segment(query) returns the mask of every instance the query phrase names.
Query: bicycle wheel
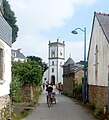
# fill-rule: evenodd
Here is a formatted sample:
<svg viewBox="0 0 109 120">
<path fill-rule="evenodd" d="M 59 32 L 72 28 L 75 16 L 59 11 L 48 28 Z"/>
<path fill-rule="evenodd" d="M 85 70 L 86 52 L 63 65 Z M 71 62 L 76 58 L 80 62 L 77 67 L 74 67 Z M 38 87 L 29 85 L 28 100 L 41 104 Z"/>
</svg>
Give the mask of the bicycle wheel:
<svg viewBox="0 0 109 120">
<path fill-rule="evenodd" d="M 51 105 L 51 99 L 52 98 L 48 97 L 48 107 L 52 106 Z"/>
<path fill-rule="evenodd" d="M 54 98 L 55 103 L 56 105 L 56 98 Z"/>
</svg>

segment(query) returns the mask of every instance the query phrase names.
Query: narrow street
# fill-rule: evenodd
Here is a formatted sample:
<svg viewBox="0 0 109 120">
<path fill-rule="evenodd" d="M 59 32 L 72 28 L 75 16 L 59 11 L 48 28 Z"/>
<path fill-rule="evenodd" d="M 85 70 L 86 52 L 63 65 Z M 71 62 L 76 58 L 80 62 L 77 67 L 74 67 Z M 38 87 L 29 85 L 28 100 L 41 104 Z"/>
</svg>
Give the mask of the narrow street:
<svg viewBox="0 0 109 120">
<path fill-rule="evenodd" d="M 49 109 L 46 102 L 46 92 L 44 91 L 43 90 L 42 94 L 39 99 L 39 103 L 37 105 L 35 110 L 29 115 L 25 118 L 22 120 L 96 120 L 88 111 L 77 103 L 76 100 L 72 100 L 72 99 L 63 95 L 58 94 L 58 91 L 56 91 L 56 99 L 57 103 L 56 104 L 52 104 L 52 105 Z"/>
</svg>

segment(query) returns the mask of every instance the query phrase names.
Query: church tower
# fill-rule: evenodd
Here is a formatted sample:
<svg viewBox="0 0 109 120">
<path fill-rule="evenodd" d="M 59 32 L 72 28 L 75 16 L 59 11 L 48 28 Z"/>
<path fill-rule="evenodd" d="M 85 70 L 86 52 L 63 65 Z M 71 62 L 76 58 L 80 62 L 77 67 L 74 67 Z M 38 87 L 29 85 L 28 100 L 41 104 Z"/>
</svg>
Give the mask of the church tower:
<svg viewBox="0 0 109 120">
<path fill-rule="evenodd" d="M 59 42 L 59 39 L 57 39 L 57 42 L 50 42 L 50 40 L 48 46 L 49 44 L 49 56 L 48 54 L 49 58 L 48 57 L 49 64 L 48 62 L 49 66 L 48 73 L 48 79 L 50 83 L 51 81 L 54 85 L 59 83 L 59 82 L 63 83 L 63 76 L 62 78 L 63 72 L 63 68 L 65 57 L 65 44 L 63 40 L 63 43 Z"/>
</svg>

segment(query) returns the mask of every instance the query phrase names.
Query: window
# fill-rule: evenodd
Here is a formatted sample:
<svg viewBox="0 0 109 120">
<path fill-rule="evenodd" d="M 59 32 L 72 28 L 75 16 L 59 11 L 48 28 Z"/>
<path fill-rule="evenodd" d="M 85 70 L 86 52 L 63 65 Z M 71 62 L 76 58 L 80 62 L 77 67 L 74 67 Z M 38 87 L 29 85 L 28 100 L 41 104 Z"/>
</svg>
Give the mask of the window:
<svg viewBox="0 0 109 120">
<path fill-rule="evenodd" d="M 52 72 L 54 72 L 54 68 L 52 68 Z"/>
<path fill-rule="evenodd" d="M 0 48 L 0 80 L 3 80 L 3 76 L 4 68 L 4 56 L 3 49 Z"/>
<path fill-rule="evenodd" d="M 55 51 L 53 49 L 51 52 L 51 57 L 55 57 Z"/>
<path fill-rule="evenodd" d="M 52 61 L 52 65 L 54 65 L 54 61 Z"/>
<path fill-rule="evenodd" d="M 16 53 L 14 52 L 12 52 L 12 56 L 13 58 L 16 57 Z"/>
</svg>

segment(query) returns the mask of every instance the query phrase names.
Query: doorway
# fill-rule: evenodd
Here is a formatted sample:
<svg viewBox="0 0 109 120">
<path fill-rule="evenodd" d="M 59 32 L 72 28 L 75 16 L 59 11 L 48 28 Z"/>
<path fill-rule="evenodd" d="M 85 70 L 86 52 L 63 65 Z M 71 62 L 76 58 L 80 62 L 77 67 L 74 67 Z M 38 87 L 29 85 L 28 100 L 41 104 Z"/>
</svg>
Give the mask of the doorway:
<svg viewBox="0 0 109 120">
<path fill-rule="evenodd" d="M 54 86 L 55 84 L 55 76 L 53 74 L 51 77 L 51 81 Z"/>
</svg>

